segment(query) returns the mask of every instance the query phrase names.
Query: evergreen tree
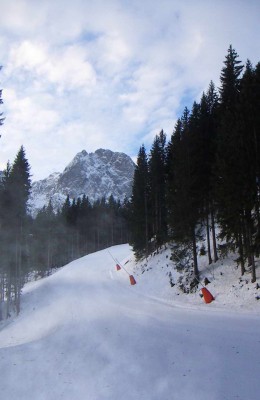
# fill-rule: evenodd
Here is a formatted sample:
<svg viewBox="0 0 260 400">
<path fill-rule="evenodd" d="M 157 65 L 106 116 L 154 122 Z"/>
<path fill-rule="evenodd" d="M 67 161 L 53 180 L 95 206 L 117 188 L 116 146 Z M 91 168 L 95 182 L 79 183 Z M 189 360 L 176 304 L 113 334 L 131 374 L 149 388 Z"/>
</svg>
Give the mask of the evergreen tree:
<svg viewBox="0 0 260 400">
<path fill-rule="evenodd" d="M 240 76 L 243 70 L 243 66 L 238 58 L 239 57 L 237 53 L 233 48 L 230 44 L 226 58 L 224 62 L 225 66 L 223 67 L 221 72 L 220 79 L 221 84 L 220 91 L 221 111 L 226 114 L 229 113 L 234 114 L 240 90 Z"/>
<path fill-rule="evenodd" d="M 258 179 L 258 145 L 260 134 L 257 113 L 258 115 L 259 102 L 257 102 L 256 93 L 257 86 L 255 72 L 251 62 L 247 60 L 245 71 L 241 79 L 238 109 L 237 130 L 240 140 L 241 145 L 240 156 L 240 160 L 241 170 L 240 175 L 241 189 L 240 200 L 243 207 L 242 225 L 243 230 L 242 237 L 243 253 L 248 259 L 252 274 L 252 281 L 256 281 L 255 265 L 254 256 L 258 253 L 257 249 L 258 245 L 258 233 L 259 217 L 258 194 L 258 189 L 257 185 Z"/>
<path fill-rule="evenodd" d="M 21 147 L 12 166 L 8 163 L 7 168 L 5 172 L 1 190 L 2 194 L 1 199 L 3 210 L 2 208 L 1 219 L 3 229 L 1 243 L 4 247 L 4 258 L 6 277 L 7 316 L 9 313 L 9 309 L 12 293 L 14 294 L 14 302 L 17 314 L 20 312 L 20 294 L 24 281 L 24 277 L 28 268 L 28 228 L 27 205 L 31 187 L 30 174 L 30 167 L 23 147 Z"/>
<path fill-rule="evenodd" d="M 1 256 L 0 275 L 0 281 L 1 285 L 0 290 L 0 320 L 9 316 L 9 307 L 11 296 L 11 284 L 9 263 L 10 253 L 10 240 L 12 240 L 12 236 L 9 227 L 7 212 L 9 205 L 9 193 L 7 190 L 6 184 L 10 174 L 11 166 L 8 161 L 6 169 L 3 172 L 2 180 L 1 178 L 0 183 L 0 252 Z M 5 308 L 5 300 L 7 300 L 7 305 Z"/>
<path fill-rule="evenodd" d="M 154 236 L 156 240 L 156 245 L 159 246 L 164 243 L 167 239 L 167 223 L 166 200 L 166 136 L 162 130 L 158 135 L 156 135 L 151 149 L 149 158 L 148 167 L 149 173 L 150 207 L 151 218 L 152 236 Z"/>
<path fill-rule="evenodd" d="M 211 80 L 207 93 L 203 93 L 200 104 L 200 120 L 199 124 L 200 144 L 200 182 L 200 186 L 203 208 L 203 218 L 205 222 L 207 241 L 207 245 L 209 264 L 212 262 L 211 247 L 210 230 L 212 233 L 212 237 L 214 257 L 214 262 L 216 262 L 218 258 L 217 251 L 215 227 L 215 206 L 213 186 L 214 186 L 214 174 L 213 170 L 215 162 L 217 122 L 218 102 L 218 96 L 213 82 Z"/>
<path fill-rule="evenodd" d="M 120 207 L 120 203 L 118 204 L 114 198 L 112 194 L 111 194 L 108 200 L 108 210 L 107 214 L 108 220 L 108 230 L 110 233 L 108 240 L 109 245 L 114 245 L 115 241 L 116 233 L 116 223 L 118 207 Z"/>
<path fill-rule="evenodd" d="M 245 204 L 241 196 L 243 197 L 244 154 L 244 137 L 238 125 L 239 117 L 239 101 L 241 82 L 241 73 L 243 68 L 234 49 L 230 46 L 221 75 L 220 102 L 220 111 L 219 115 L 220 121 L 218 132 L 218 141 L 216 163 L 216 181 L 215 192 L 217 201 L 218 217 L 221 227 L 222 238 L 226 238 L 229 243 L 233 243 L 235 247 L 238 247 L 240 256 L 239 259 L 241 266 L 241 273 L 244 274 L 244 245 L 243 240 L 244 222 Z"/>
<path fill-rule="evenodd" d="M 185 108 L 182 118 L 178 120 L 169 145 L 167 153 L 167 177 L 168 189 L 169 223 L 173 239 L 182 246 L 184 244 L 192 249 L 193 257 L 193 264 L 194 276 L 197 280 L 199 275 L 197 257 L 196 241 L 199 234 L 197 227 L 199 217 L 200 197 L 198 191 L 198 180 L 197 165 L 195 155 L 195 151 L 196 147 L 194 138 L 196 138 L 197 124 L 199 116 L 199 108 L 197 104 L 194 104 L 191 116 L 187 108 Z"/>
<path fill-rule="evenodd" d="M 31 245 L 32 248 L 31 253 L 31 263 L 38 274 L 42 277 L 49 273 L 53 267 L 59 265 L 59 260 L 57 252 L 57 247 L 59 239 L 59 222 L 57 217 L 54 212 L 51 200 L 50 199 L 48 206 L 44 206 L 43 209 L 39 211 L 32 224 Z"/>
<path fill-rule="evenodd" d="M 167 177 L 166 186 L 166 194 L 168 214 L 168 222 L 170 230 L 170 238 L 177 238 L 180 234 L 180 238 L 182 235 L 182 224 L 178 225 L 178 213 L 179 215 L 178 205 L 182 205 L 176 200 L 179 193 L 179 180 L 180 174 L 178 173 L 178 169 L 181 164 L 181 146 L 182 124 L 181 119 L 178 119 L 176 124 L 172 135 L 170 141 L 167 146 L 166 169 L 166 179 Z"/>
<path fill-rule="evenodd" d="M 134 173 L 132 193 L 131 204 L 131 243 L 135 252 L 136 256 L 148 255 L 148 243 L 150 236 L 150 231 L 149 222 L 150 218 L 148 205 L 150 192 L 149 193 L 148 178 L 148 162 L 146 152 L 144 145 L 142 145 L 139 151 L 137 159 L 137 164 Z"/>
<path fill-rule="evenodd" d="M 260 105 L 260 63 L 258 63 L 255 68 L 254 73 L 254 95 L 253 99 L 254 109 L 253 114 L 254 112 L 254 139 L 255 147 L 254 145 L 255 151 L 255 172 L 256 180 L 255 178 L 256 186 L 256 208 L 255 206 L 256 213 L 257 227 L 255 248 L 256 252 L 256 256 L 260 257 L 259 256 L 260 252 L 260 113 L 258 112 Z"/>
<path fill-rule="evenodd" d="M 25 155 L 25 151 L 22 145 L 15 159 L 12 167 L 10 173 L 8 181 L 8 188 L 10 192 L 10 197 L 12 210 L 16 221 L 20 221 L 24 219 L 27 213 L 27 204 L 29 197 L 31 187 L 30 172 L 30 167 Z"/>
<path fill-rule="evenodd" d="M 83 195 L 80 206 L 79 215 L 79 228 L 81 240 L 81 245 L 82 253 L 85 254 L 91 252 L 91 247 L 92 233 L 91 235 L 92 227 L 92 207 L 88 198 L 86 195 Z"/>
</svg>

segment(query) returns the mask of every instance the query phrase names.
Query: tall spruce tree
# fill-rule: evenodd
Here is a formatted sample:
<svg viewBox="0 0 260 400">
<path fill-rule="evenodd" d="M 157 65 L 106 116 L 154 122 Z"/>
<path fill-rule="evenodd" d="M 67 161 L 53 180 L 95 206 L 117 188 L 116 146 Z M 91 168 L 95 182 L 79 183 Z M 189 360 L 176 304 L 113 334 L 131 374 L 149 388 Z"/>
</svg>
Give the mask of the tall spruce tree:
<svg viewBox="0 0 260 400">
<path fill-rule="evenodd" d="M 167 222 L 166 199 L 166 136 L 162 130 L 159 134 L 155 136 L 150 153 L 148 165 L 149 173 L 150 199 L 151 225 L 152 230 L 152 234 L 156 240 L 156 245 L 159 246 L 166 241 L 167 237 Z"/>
<path fill-rule="evenodd" d="M 213 82 L 211 81 L 207 92 L 203 94 L 200 103 L 200 119 L 199 123 L 200 149 L 200 168 L 201 182 L 200 186 L 203 206 L 203 218 L 205 222 L 206 229 L 207 245 L 209 265 L 212 261 L 210 232 L 212 232 L 212 243 L 214 258 L 214 262 L 216 262 L 218 258 L 217 251 L 215 227 L 215 203 L 213 193 L 214 177 L 213 172 L 213 168 L 215 161 L 217 121 L 218 101 L 218 96 Z"/>
<path fill-rule="evenodd" d="M 28 201 L 31 188 L 30 167 L 27 159 L 25 153 L 23 146 L 22 145 L 15 159 L 12 167 L 10 172 L 8 184 L 10 192 L 11 199 L 12 205 L 12 209 L 15 218 L 19 225 L 21 220 L 25 218 L 27 213 Z"/>
<path fill-rule="evenodd" d="M 197 104 L 194 104 L 191 116 L 187 108 L 185 108 L 182 117 L 177 123 L 169 144 L 167 154 L 167 172 L 168 194 L 167 196 L 169 209 L 169 224 L 173 238 L 176 242 L 191 248 L 193 255 L 193 268 L 194 276 L 197 280 L 199 276 L 196 243 L 199 233 L 197 226 L 199 219 L 200 198 L 198 184 L 199 177 L 198 172 L 199 158 L 197 158 L 196 150 L 197 146 L 196 144 L 198 123 L 199 119 L 199 108 Z"/>
<path fill-rule="evenodd" d="M 139 150 L 137 160 L 137 164 L 134 172 L 132 192 L 131 203 L 131 215 L 130 219 L 131 239 L 131 243 L 137 257 L 148 255 L 148 243 L 150 236 L 150 220 L 149 207 L 148 207 L 150 195 L 148 173 L 148 161 L 146 151 L 143 144 Z"/>
<path fill-rule="evenodd" d="M 254 130 L 255 152 L 255 164 L 256 168 L 255 172 L 256 180 L 256 208 L 255 206 L 256 214 L 257 226 L 256 241 L 255 245 L 256 249 L 256 256 L 260 256 L 260 113 L 256 110 L 259 110 L 260 104 L 260 61 L 256 66 L 254 72 L 254 97 L 253 101 L 254 107 Z"/>
<path fill-rule="evenodd" d="M 91 204 L 87 196 L 85 195 L 84 194 L 81 200 L 79 211 L 79 216 L 78 227 L 80 235 L 82 253 L 87 254 L 91 249 L 90 244 L 91 236 L 91 211 L 92 209 Z"/>
<path fill-rule="evenodd" d="M 182 146 L 181 138 L 182 136 L 182 124 L 181 119 L 178 119 L 176 124 L 172 135 L 170 141 L 167 146 L 166 169 L 166 190 L 167 188 L 166 194 L 168 214 L 168 221 L 170 238 L 177 240 L 183 237 L 185 230 L 185 220 L 181 223 L 182 218 L 178 218 L 182 209 L 181 206 L 181 196 L 182 198 L 180 181 L 181 175 L 181 168 Z"/>
<path fill-rule="evenodd" d="M 239 59 L 238 61 L 239 56 L 231 44 L 228 49 L 227 55 L 224 62 L 225 66 L 223 67 L 221 72 L 220 79 L 221 84 L 220 91 L 221 111 L 226 114 L 229 113 L 234 114 L 236 107 L 240 90 L 240 78 L 243 68 Z M 224 116 L 226 119 L 226 115 Z"/>
<path fill-rule="evenodd" d="M 2 223 L 5 228 L 3 235 L 3 241 L 5 245 L 5 260 L 7 279 L 6 291 L 7 305 L 7 316 L 9 313 L 9 307 L 11 300 L 12 292 L 14 295 L 14 302 L 16 309 L 18 315 L 20 311 L 20 295 L 24 280 L 28 267 L 28 231 L 27 204 L 30 192 L 31 185 L 30 176 L 30 167 L 22 145 L 17 155 L 12 166 L 8 164 L 2 185 L 2 200 L 4 209 L 2 213 Z"/>
<path fill-rule="evenodd" d="M 255 72 L 251 62 L 247 60 L 245 71 L 241 79 L 238 109 L 237 131 L 240 138 L 241 148 L 240 162 L 241 168 L 240 178 L 241 182 L 241 191 L 240 200 L 243 205 L 243 231 L 242 236 L 244 249 L 243 250 L 244 254 L 248 259 L 252 274 L 252 281 L 256 281 L 255 262 L 254 257 L 257 253 L 258 241 L 257 227 L 259 222 L 258 191 L 257 183 L 258 179 L 257 163 L 258 155 L 259 128 L 257 118 L 259 104 L 256 100 L 256 87 Z"/>
<path fill-rule="evenodd" d="M 230 45 L 220 77 L 221 82 L 220 95 L 220 111 L 219 115 L 220 121 L 218 132 L 218 141 L 216 163 L 216 195 L 218 211 L 218 217 L 221 227 L 222 238 L 226 238 L 229 243 L 233 243 L 235 247 L 238 247 L 240 256 L 239 261 L 241 265 L 241 273 L 244 274 L 244 225 L 245 205 L 241 197 L 243 197 L 244 151 L 244 138 L 238 126 L 239 116 L 239 101 L 241 82 L 241 74 L 243 67 L 238 59 L 238 55 L 234 49 Z"/>
</svg>

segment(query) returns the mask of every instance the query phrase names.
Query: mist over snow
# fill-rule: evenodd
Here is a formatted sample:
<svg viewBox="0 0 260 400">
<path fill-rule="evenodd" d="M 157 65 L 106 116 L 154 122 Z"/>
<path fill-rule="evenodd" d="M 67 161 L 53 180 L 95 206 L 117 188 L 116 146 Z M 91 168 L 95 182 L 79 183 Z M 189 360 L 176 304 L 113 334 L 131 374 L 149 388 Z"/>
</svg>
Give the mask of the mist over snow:
<svg viewBox="0 0 260 400">
<path fill-rule="evenodd" d="M 129 245 L 119 245 L 86 256 L 72 262 L 46 278 L 28 283 L 23 290 L 20 316 L 9 319 L 6 324 L 1 324 L 0 343 L 1 398 L 26 400 L 30 398 L 54 400 L 120 400 L 159 400 L 210 400 L 228 399 L 257 400 L 259 390 L 259 379 L 258 375 L 260 343 L 259 336 L 260 323 L 256 284 L 251 284 L 249 273 L 242 280 L 233 258 L 218 261 L 208 269 L 205 257 L 200 257 L 201 279 L 207 277 L 210 282 L 207 286 L 216 299 L 207 305 L 200 296 L 200 291 L 186 295 L 178 286 L 177 281 L 185 275 L 183 271 L 177 272 L 170 258 L 170 247 L 164 249 L 137 263 Z M 135 286 L 130 285 L 129 274 L 133 274 L 137 282 Z M 118 261 L 122 269 L 117 271 L 115 266 Z M 259 268 L 256 275 L 259 281 Z"/>
</svg>

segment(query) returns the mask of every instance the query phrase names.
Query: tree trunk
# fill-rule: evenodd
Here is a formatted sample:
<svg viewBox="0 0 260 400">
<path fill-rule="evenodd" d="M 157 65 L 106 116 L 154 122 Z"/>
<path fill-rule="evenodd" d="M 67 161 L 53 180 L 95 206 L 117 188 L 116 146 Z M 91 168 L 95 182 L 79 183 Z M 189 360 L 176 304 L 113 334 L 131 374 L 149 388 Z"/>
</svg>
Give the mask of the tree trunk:
<svg viewBox="0 0 260 400">
<path fill-rule="evenodd" d="M 197 257 L 196 240 L 195 229 L 196 228 L 192 227 L 192 236 L 193 252 L 193 256 L 194 266 L 193 264 L 194 272 L 194 276 L 198 281 L 199 277 L 199 273 Z"/>
<path fill-rule="evenodd" d="M 20 312 L 20 303 L 21 283 L 21 245 L 17 237 L 16 244 L 16 264 L 15 283 L 15 302 L 16 312 L 18 316 Z"/>
<path fill-rule="evenodd" d="M 11 294 L 11 277 L 10 270 L 8 274 L 7 275 L 6 295 L 6 319 L 9 318 L 10 314 L 10 310 Z"/>
<path fill-rule="evenodd" d="M 252 278 L 251 281 L 253 284 L 256 280 L 256 269 L 254 255 L 253 249 L 252 230 L 252 224 L 251 211 L 247 210 L 246 209 L 245 216 L 246 216 L 245 221 L 246 226 L 247 242 L 247 248 L 249 265 L 251 266 L 251 274 Z"/>
<path fill-rule="evenodd" d="M 3 318 L 3 314 L 4 298 L 4 281 L 3 274 L 0 279 L 0 320 L 1 322 Z"/>
<path fill-rule="evenodd" d="M 149 253 L 148 244 L 148 214 L 147 199 L 147 195 L 145 192 L 145 200 L 144 198 L 145 202 L 145 243 L 146 249 L 145 254 L 146 252 L 146 256 L 147 258 Z"/>
<path fill-rule="evenodd" d="M 218 261 L 217 246 L 216 235 L 215 228 L 215 224 L 214 211 L 212 206 L 211 208 L 211 222 L 212 234 L 213 246 L 214 258 L 214 262 L 216 262 Z"/>
<path fill-rule="evenodd" d="M 209 266 L 212 262 L 211 249 L 210 239 L 210 235 L 209 222 L 208 209 L 206 213 L 207 214 L 206 217 L 206 226 L 207 242 L 208 259 Z"/>
<path fill-rule="evenodd" d="M 243 246 L 242 235 L 240 232 L 238 239 L 239 255 L 239 261 L 241 269 L 241 276 L 243 276 L 245 272 L 244 255 Z"/>
<path fill-rule="evenodd" d="M 251 274 L 251 281 L 252 283 L 256 282 L 256 269 L 254 256 L 252 253 L 252 265 L 251 269 L 252 267 Z"/>
</svg>

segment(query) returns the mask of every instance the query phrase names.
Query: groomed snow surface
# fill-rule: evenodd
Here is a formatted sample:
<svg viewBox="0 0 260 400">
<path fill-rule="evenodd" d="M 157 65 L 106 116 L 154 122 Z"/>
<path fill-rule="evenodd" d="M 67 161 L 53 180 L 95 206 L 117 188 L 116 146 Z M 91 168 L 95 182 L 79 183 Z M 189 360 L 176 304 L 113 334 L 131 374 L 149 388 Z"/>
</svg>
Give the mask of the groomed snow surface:
<svg viewBox="0 0 260 400">
<path fill-rule="evenodd" d="M 206 305 L 198 291 L 193 294 L 183 294 L 176 284 L 172 287 L 169 283 L 169 274 L 171 270 L 173 283 L 177 283 L 178 275 L 171 262 L 169 248 L 136 265 L 131 249 L 128 245 L 121 245 L 86 256 L 67 265 L 50 277 L 27 284 L 23 291 L 21 314 L 0 326 L 0 399 L 17 400 L 208 400 L 258 400 L 260 395 L 260 323 L 259 312 L 260 302 L 256 298 L 260 293 L 255 284 L 250 283 L 250 275 L 241 278 L 233 260 L 220 261 L 208 268 L 205 260 L 201 259 L 204 275 L 212 282 L 207 286 L 215 298 L 214 302 Z M 131 286 L 127 272 L 134 275 L 138 284 Z M 126 269 L 116 270 L 115 263 L 109 253 Z"/>
</svg>

